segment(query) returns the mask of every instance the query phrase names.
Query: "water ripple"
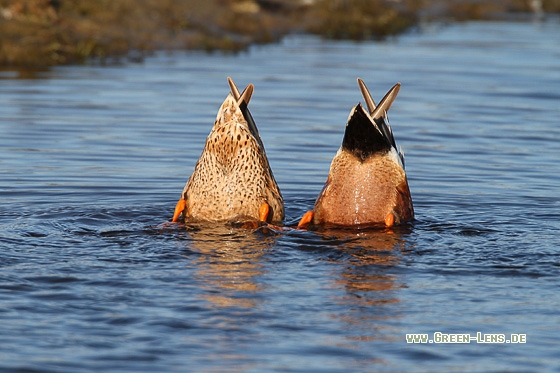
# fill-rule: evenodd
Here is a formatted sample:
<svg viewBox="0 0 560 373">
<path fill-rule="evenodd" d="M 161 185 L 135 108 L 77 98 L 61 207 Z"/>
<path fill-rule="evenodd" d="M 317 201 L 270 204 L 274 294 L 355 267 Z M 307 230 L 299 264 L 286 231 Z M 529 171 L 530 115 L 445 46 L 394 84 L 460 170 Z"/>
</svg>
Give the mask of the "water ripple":
<svg viewBox="0 0 560 373">
<path fill-rule="evenodd" d="M 544 371 L 556 368 L 560 253 L 558 137 L 558 23 L 463 23 L 376 43 L 324 41 L 308 36 L 289 37 L 278 45 L 260 46 L 238 55 L 191 53 L 157 54 L 141 65 L 60 67 L 41 73 L 39 78 L 1 81 L 0 205 L 0 371 L 58 372 L 125 371 L 452 371 Z M 169 223 L 175 203 L 197 159 L 227 89 L 224 78 L 230 74 L 241 85 L 255 83 L 251 108 L 286 203 L 285 225 L 292 228 L 313 204 L 327 177 L 330 162 L 339 147 L 350 108 L 362 99 L 354 79 L 363 77 L 377 100 L 398 80 L 404 85 L 389 115 L 397 142 L 405 150 L 408 178 L 416 210 L 416 221 L 399 228 L 294 230 L 248 229 L 225 225 L 183 226 Z M 527 344 L 406 344 L 406 333 L 525 333 Z"/>
</svg>

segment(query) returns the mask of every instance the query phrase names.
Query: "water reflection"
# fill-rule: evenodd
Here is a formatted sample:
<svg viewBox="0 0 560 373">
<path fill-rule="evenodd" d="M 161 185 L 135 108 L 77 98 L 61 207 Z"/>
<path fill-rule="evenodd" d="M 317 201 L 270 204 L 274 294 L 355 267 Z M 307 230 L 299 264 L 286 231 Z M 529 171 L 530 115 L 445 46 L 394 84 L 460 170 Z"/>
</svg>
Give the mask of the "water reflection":
<svg viewBox="0 0 560 373">
<path fill-rule="evenodd" d="M 276 235 L 272 232 L 263 228 L 256 230 L 236 228 L 224 225 L 217 224 L 210 226 L 191 230 L 189 234 L 192 240 L 190 249 L 202 254 L 195 262 L 197 275 L 202 281 L 204 299 L 219 307 L 236 307 L 251 308 L 256 306 L 259 298 L 254 295 L 263 289 L 263 285 L 257 279 L 265 273 L 262 256 L 275 245 Z"/>
<path fill-rule="evenodd" d="M 448 371 L 464 365 L 476 370 L 546 370 L 557 362 L 558 299 L 560 248 L 559 198 L 558 53 L 558 22 L 538 26 L 516 22 L 460 24 L 436 32 L 408 35 L 388 43 L 343 43 L 296 37 L 274 47 L 263 47 L 235 57 L 196 55 L 159 56 L 141 65 L 102 68 L 93 66 L 55 68 L 43 76 L 47 79 L 0 81 L 0 96 L 5 104 L 0 111 L 0 191 L 2 195 L 0 245 L 2 317 L 0 370 L 98 371 L 104 368 L 137 371 L 173 371 L 186 362 L 192 371 L 227 371 L 233 366 L 246 371 L 412 371 L 427 358 L 442 365 L 434 370 Z M 392 120 L 399 125 L 399 142 L 405 149 L 418 219 L 411 234 L 405 230 L 288 232 L 274 237 L 260 231 L 215 227 L 198 230 L 172 229 L 161 232 L 143 228 L 166 220 L 185 177 L 178 169 L 193 170 L 222 92 L 224 78 L 234 70 L 240 81 L 253 81 L 260 92 L 254 103 L 273 170 L 287 200 L 287 224 L 293 224 L 312 206 L 339 141 L 349 108 L 359 100 L 352 83 L 358 75 L 382 85 L 401 80 L 404 88 Z M 530 333 L 531 341 L 524 346 L 406 346 L 403 333 L 436 332 Z"/>
<path fill-rule="evenodd" d="M 389 321 L 400 317 L 398 305 L 401 301 L 398 290 L 405 286 L 404 281 L 395 268 L 400 264 L 403 250 L 407 245 L 407 235 L 411 230 L 401 227 L 398 231 L 390 230 L 372 230 L 356 232 L 346 231 L 336 231 L 324 232 L 328 237 L 342 243 L 338 249 L 345 253 L 345 258 L 337 263 L 336 272 L 332 276 L 332 287 L 345 290 L 342 295 L 334 295 L 333 300 L 341 305 L 340 312 L 335 316 L 344 324 L 345 336 L 351 344 L 355 341 L 394 340 L 399 338 L 398 333 Z"/>
</svg>

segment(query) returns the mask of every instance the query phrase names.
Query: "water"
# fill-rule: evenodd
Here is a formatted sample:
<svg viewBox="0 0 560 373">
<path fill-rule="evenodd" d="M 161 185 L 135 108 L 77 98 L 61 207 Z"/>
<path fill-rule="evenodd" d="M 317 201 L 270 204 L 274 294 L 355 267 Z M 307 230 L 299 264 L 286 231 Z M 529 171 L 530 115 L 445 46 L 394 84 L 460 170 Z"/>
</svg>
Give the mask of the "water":
<svg viewBox="0 0 560 373">
<path fill-rule="evenodd" d="M 0 371 L 51 372 L 132 371 L 334 372 L 413 371 L 558 371 L 560 256 L 560 165 L 560 23 L 553 21 L 541 23 L 469 23 L 429 29 L 382 43 L 325 42 L 312 37 L 290 37 L 278 45 L 256 47 L 241 55 L 159 54 L 139 65 L 57 67 L 25 80 L 10 72 L 0 72 L 0 136 Z M 396 81 L 402 82 L 401 92 L 389 114 L 397 142 L 404 150 L 417 221 L 392 231 L 255 231 L 218 226 L 192 231 L 164 227 L 201 151 L 220 105 L 228 91 L 226 76 L 232 76 L 239 86 L 255 83 L 255 93 L 250 105 L 287 206 L 285 225 L 293 225 L 311 207 L 326 178 L 331 159 L 341 143 L 345 122 L 352 106 L 362 99 L 355 78 L 363 78 L 377 102 Z M 406 333 L 470 333 L 527 334 L 525 344 L 406 344 Z"/>
</svg>

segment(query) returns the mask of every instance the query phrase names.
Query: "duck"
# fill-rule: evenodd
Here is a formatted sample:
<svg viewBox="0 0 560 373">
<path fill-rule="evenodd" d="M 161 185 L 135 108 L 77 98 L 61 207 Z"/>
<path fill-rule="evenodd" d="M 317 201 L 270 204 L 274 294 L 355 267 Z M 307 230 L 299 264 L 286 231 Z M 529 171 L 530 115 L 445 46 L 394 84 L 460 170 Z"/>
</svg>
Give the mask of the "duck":
<svg viewBox="0 0 560 373">
<path fill-rule="evenodd" d="M 358 78 L 358 84 L 367 106 L 367 110 L 359 103 L 352 108 L 348 118 L 341 146 L 332 160 L 328 176 L 323 188 L 316 200 L 313 210 L 306 212 L 298 224 L 298 228 L 305 228 L 310 225 L 347 226 L 364 226 L 381 224 L 390 227 L 410 221 L 414 218 L 414 210 L 406 174 L 403 150 L 398 150 L 388 118 L 387 113 L 395 100 L 401 87 L 400 83 L 394 84 L 377 106 L 363 80 Z"/>
<path fill-rule="evenodd" d="M 201 155 L 184 187 L 174 212 L 172 222 L 194 223 L 199 222 L 212 222 L 253 223 L 260 224 L 281 222 L 284 218 L 284 205 L 283 198 L 270 166 L 260 134 L 248 106 L 254 90 L 253 84 L 249 84 L 241 93 L 232 79 L 228 77 L 230 91 L 218 111 L 215 122 L 207 138 Z"/>
</svg>

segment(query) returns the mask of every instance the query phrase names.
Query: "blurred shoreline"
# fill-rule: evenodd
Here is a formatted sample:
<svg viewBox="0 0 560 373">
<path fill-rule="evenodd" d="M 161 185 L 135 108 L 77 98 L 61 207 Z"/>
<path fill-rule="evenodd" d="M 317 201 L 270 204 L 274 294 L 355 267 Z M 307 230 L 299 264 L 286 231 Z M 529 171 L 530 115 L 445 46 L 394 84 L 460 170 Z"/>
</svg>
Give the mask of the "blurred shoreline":
<svg viewBox="0 0 560 373">
<path fill-rule="evenodd" d="M 250 45 L 276 42 L 286 35 L 298 33 L 309 33 L 332 39 L 377 40 L 409 31 L 426 22 L 541 18 L 550 13 L 560 13 L 560 0 L 509 0 L 493 1 L 459 0 L 216 0 L 197 1 L 193 0 L 18 0 L 0 0 L 0 67 L 41 68 L 56 65 L 91 63 L 107 64 L 127 60 L 140 61 L 152 52 L 160 50 L 199 50 L 232 53 L 244 50 Z"/>
</svg>

